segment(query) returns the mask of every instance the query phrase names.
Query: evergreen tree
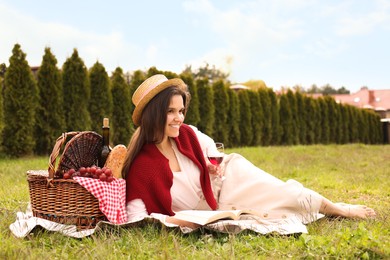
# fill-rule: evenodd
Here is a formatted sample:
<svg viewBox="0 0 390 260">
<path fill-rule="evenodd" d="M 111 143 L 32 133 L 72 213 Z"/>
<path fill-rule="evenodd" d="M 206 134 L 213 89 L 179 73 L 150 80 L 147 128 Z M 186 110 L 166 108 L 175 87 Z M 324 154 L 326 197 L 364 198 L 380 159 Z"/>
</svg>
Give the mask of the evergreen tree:
<svg viewBox="0 0 390 260">
<path fill-rule="evenodd" d="M 238 92 L 240 111 L 240 121 L 239 125 L 241 136 L 241 145 L 244 146 L 250 146 L 252 142 L 253 138 L 252 120 L 252 116 L 251 112 L 249 95 L 247 90 L 243 90 Z"/>
<path fill-rule="evenodd" d="M 228 147 L 236 147 L 240 145 L 241 139 L 239 126 L 240 122 L 240 110 L 239 101 L 237 93 L 233 90 L 232 89 L 228 89 L 229 102 L 228 115 L 227 127 L 229 135 L 229 140 L 226 145 Z"/>
<path fill-rule="evenodd" d="M 42 62 L 37 74 L 37 81 L 40 97 L 40 101 L 36 115 L 36 130 L 35 135 L 36 143 L 35 152 L 38 154 L 50 154 L 55 144 L 56 140 L 66 128 L 63 110 L 63 94 L 60 71 L 57 66 L 57 60 L 51 52 L 50 48 L 45 48 L 45 53 L 43 57 Z"/>
<path fill-rule="evenodd" d="M 319 107 L 321 115 L 321 135 L 320 142 L 323 144 L 329 144 L 330 138 L 330 131 L 329 120 L 328 107 L 327 103 L 324 98 L 320 98 L 318 99 L 319 103 Z"/>
<path fill-rule="evenodd" d="M 144 81 L 147 79 L 146 75 L 143 71 L 139 70 L 137 70 L 133 72 L 130 82 L 129 87 L 130 94 L 130 98 L 132 98 L 133 95 L 136 90 L 142 83 Z M 134 104 L 131 101 L 130 109 L 129 113 L 132 115 L 135 108 Z"/>
<path fill-rule="evenodd" d="M 7 67 L 5 63 L 1 63 L 0 66 L 0 83 L 3 84 L 4 76 L 5 78 L 5 73 L 7 69 Z"/>
<path fill-rule="evenodd" d="M 333 100 L 336 112 L 336 130 L 337 134 L 336 142 L 337 144 L 341 144 L 344 143 L 344 138 L 342 117 L 342 113 L 341 104 L 338 104 Z"/>
<path fill-rule="evenodd" d="M 346 105 L 348 109 L 350 121 L 349 127 L 350 139 L 350 143 L 354 143 L 359 142 L 358 129 L 358 121 L 357 108 L 350 105 Z"/>
<path fill-rule="evenodd" d="M 91 93 L 91 97 L 89 103 L 89 111 L 91 119 L 91 129 L 97 133 L 101 133 L 102 129 L 103 118 L 107 117 L 110 118 L 112 113 L 113 105 L 110 83 L 110 80 L 105 68 L 101 63 L 97 62 L 91 67 L 89 74 L 89 78 Z"/>
<path fill-rule="evenodd" d="M 291 127 L 290 131 L 292 144 L 298 144 L 299 142 L 299 135 L 300 127 L 298 117 L 298 112 L 296 96 L 295 95 L 291 89 L 289 89 L 286 94 L 288 101 L 289 107 L 291 111 Z"/>
<path fill-rule="evenodd" d="M 213 135 L 217 140 L 215 141 L 221 142 L 226 144 L 228 141 L 228 137 L 229 135 L 227 131 L 228 127 L 227 126 L 227 119 L 229 103 L 229 99 L 228 95 L 227 88 L 222 80 L 218 80 L 213 84 L 214 96 L 215 116 L 214 127 L 214 131 Z"/>
<path fill-rule="evenodd" d="M 225 81 L 223 82 L 227 83 L 227 79 L 229 75 L 228 73 L 225 73 L 215 67 L 215 65 L 211 66 L 207 63 L 202 67 L 199 67 L 196 72 L 193 72 L 191 66 L 187 66 L 183 72 L 193 74 L 193 76 L 195 80 L 207 78 L 209 82 L 214 82 L 220 80 Z"/>
<path fill-rule="evenodd" d="M 267 146 L 271 144 L 272 134 L 272 117 L 271 102 L 270 97 L 268 93 L 269 90 L 266 88 L 259 88 L 258 93 L 261 106 L 262 110 L 262 117 L 258 119 L 262 121 L 262 133 L 261 144 L 265 146 Z"/>
<path fill-rule="evenodd" d="M 263 109 L 260 100 L 259 96 L 259 92 L 250 90 L 249 89 L 248 93 L 250 104 L 250 106 L 252 117 L 251 123 L 252 127 L 252 137 L 251 146 L 258 146 L 262 144 L 262 140 L 263 134 L 262 132 L 263 128 Z"/>
<path fill-rule="evenodd" d="M 373 129 L 373 143 L 375 144 L 379 144 L 383 143 L 383 137 L 384 135 L 381 120 L 380 116 L 374 112 L 371 115 L 371 122 Z"/>
<path fill-rule="evenodd" d="M 114 145 L 121 144 L 128 144 L 131 136 L 134 131 L 132 120 L 132 114 L 129 112 L 131 108 L 131 102 L 129 86 L 127 85 L 123 76 L 123 71 L 119 66 L 113 73 L 111 86 L 112 86 L 113 109 L 112 120 L 112 142 Z"/>
<path fill-rule="evenodd" d="M 163 71 L 159 70 L 156 67 L 152 66 L 154 67 L 150 67 L 147 72 L 146 74 L 146 78 L 148 78 L 154 75 L 159 74 L 164 74 Z M 166 75 L 165 76 L 168 78 Z"/>
<path fill-rule="evenodd" d="M 202 78 L 204 79 L 199 79 L 195 81 L 198 91 L 198 95 L 200 103 L 199 110 L 201 120 L 199 122 L 197 126 L 200 131 L 212 137 L 214 132 L 215 111 L 214 100 L 214 93 L 213 89 L 209 85 L 208 78 Z"/>
<path fill-rule="evenodd" d="M 368 144 L 373 144 L 375 143 L 374 138 L 375 140 L 375 131 L 374 127 L 372 123 L 372 111 L 368 110 L 366 110 L 365 113 L 367 125 L 368 132 L 367 141 Z"/>
<path fill-rule="evenodd" d="M 176 78 L 180 77 L 175 73 L 170 71 L 166 71 L 158 70 L 156 67 L 152 66 L 154 67 L 150 67 L 147 72 L 147 78 L 151 77 L 152 76 L 157 74 L 161 74 L 165 75 L 168 79 Z"/>
<path fill-rule="evenodd" d="M 7 69 L 6 65 L 3 63 L 1 64 L 0 65 L 0 103 L 0 144 L 2 144 L 2 134 L 4 126 L 3 103 L 3 90 L 5 89 L 4 82 L 5 73 Z M 1 150 L 1 145 L 0 148 Z"/>
<path fill-rule="evenodd" d="M 372 120 L 371 119 L 373 111 L 371 110 L 366 110 L 366 114 L 367 130 L 367 144 L 373 144 L 375 143 L 374 138 L 375 140 L 375 130 L 372 124 Z"/>
<path fill-rule="evenodd" d="M 295 94 L 297 110 L 297 113 L 296 118 L 299 131 L 298 134 L 298 139 L 300 144 L 307 144 L 307 123 L 308 125 L 307 116 L 308 110 L 306 106 L 306 104 L 304 100 L 304 97 L 298 90 Z"/>
<path fill-rule="evenodd" d="M 319 99 L 312 99 L 312 107 L 313 105 L 312 113 L 313 119 L 314 125 L 313 123 L 314 131 L 314 144 L 316 144 L 321 143 L 322 137 L 323 128 L 322 127 L 322 113 Z"/>
<path fill-rule="evenodd" d="M 368 122 L 366 114 L 366 111 L 362 109 L 358 109 L 358 124 L 357 126 L 359 130 L 359 142 L 367 144 L 368 142 L 368 137 L 369 133 L 368 126 Z"/>
<path fill-rule="evenodd" d="M 12 156 L 20 156 L 32 154 L 35 146 L 34 130 L 35 124 L 35 117 L 36 111 L 39 101 L 38 89 L 30 68 L 26 59 L 26 54 L 21 50 L 21 46 L 16 43 L 12 51 L 12 55 L 9 60 L 9 66 L 5 74 L 4 84 L 5 88 L 3 93 L 4 97 L 3 104 L 5 125 L 3 131 L 3 145 L 6 153 Z"/>
<path fill-rule="evenodd" d="M 82 59 L 79 56 L 78 52 L 75 48 L 72 55 L 64 62 L 62 73 L 63 90 L 64 102 L 64 110 L 66 126 L 67 131 L 83 131 L 91 129 L 91 120 L 88 108 L 90 97 L 90 88 L 88 80 L 87 70 Z"/>
<path fill-rule="evenodd" d="M 188 87 L 188 91 L 189 91 L 191 96 L 190 101 L 190 102 L 187 113 L 186 112 L 185 122 L 188 124 L 194 125 L 194 126 L 198 125 L 199 121 L 200 121 L 199 106 L 198 90 L 193 78 L 193 76 L 191 73 L 187 73 L 183 72 L 185 73 L 180 74 L 180 78 L 186 83 Z"/>
<path fill-rule="evenodd" d="M 303 96 L 303 101 L 305 105 L 306 111 L 304 115 L 306 124 L 306 144 L 313 144 L 315 143 L 316 127 L 317 114 L 316 113 L 318 112 L 315 106 L 315 102 L 313 98 L 307 96 Z"/>
<path fill-rule="evenodd" d="M 269 109 L 268 109 L 271 116 L 271 140 L 270 144 L 273 145 L 279 145 L 281 141 L 282 132 L 282 128 L 280 122 L 280 114 L 279 109 L 280 111 L 280 105 L 277 97 L 275 93 L 272 89 L 268 89 L 268 95 L 270 99 L 270 105 Z"/>
<path fill-rule="evenodd" d="M 288 94 L 282 94 L 280 97 L 280 124 L 282 129 L 281 136 L 281 144 L 286 145 L 290 145 L 294 144 L 294 138 L 292 130 L 293 128 L 293 120 L 292 111 L 290 108 L 289 99 L 287 95 Z"/>
<path fill-rule="evenodd" d="M 349 128 L 350 120 L 348 110 L 345 105 L 341 105 L 340 103 L 340 110 L 341 118 L 340 118 L 342 126 L 342 139 L 341 143 L 344 144 L 349 143 L 350 139 L 350 135 Z"/>
<path fill-rule="evenodd" d="M 324 98 L 325 104 L 326 102 L 328 120 L 329 130 L 331 134 L 329 134 L 329 142 L 332 143 L 337 143 L 338 137 L 338 114 L 337 112 L 335 100 L 330 96 L 325 96 Z"/>
</svg>

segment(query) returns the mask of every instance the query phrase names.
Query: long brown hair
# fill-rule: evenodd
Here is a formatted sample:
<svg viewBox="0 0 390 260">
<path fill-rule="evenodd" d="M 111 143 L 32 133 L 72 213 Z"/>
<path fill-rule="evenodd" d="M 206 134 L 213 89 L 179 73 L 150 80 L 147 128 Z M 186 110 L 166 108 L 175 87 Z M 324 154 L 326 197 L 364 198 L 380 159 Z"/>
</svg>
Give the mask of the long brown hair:
<svg viewBox="0 0 390 260">
<path fill-rule="evenodd" d="M 122 170 L 122 177 L 125 179 L 130 169 L 132 162 L 141 150 L 144 145 L 148 143 L 153 143 L 157 144 L 163 141 L 168 109 L 173 96 L 178 95 L 182 96 L 185 109 L 184 114 L 186 114 L 190 99 L 190 93 L 174 86 L 165 89 L 155 96 L 145 107 L 142 113 L 141 118 L 140 125 L 133 134 L 129 143 L 125 159 Z"/>
</svg>

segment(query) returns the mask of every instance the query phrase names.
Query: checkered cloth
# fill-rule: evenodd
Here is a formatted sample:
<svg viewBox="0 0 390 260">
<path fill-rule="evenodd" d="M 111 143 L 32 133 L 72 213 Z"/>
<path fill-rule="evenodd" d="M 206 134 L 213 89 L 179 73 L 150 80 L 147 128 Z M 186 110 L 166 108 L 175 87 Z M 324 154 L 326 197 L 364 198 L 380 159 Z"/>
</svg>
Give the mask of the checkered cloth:
<svg viewBox="0 0 390 260">
<path fill-rule="evenodd" d="M 101 211 L 107 218 L 111 222 L 115 224 L 121 224 L 127 222 L 127 216 L 125 207 L 126 191 L 126 183 L 124 179 L 119 179 L 115 178 L 113 182 L 105 182 L 98 179 L 89 178 L 83 177 L 73 177 L 77 182 L 88 190 L 93 195 L 98 199 L 99 203 L 99 207 Z"/>
</svg>

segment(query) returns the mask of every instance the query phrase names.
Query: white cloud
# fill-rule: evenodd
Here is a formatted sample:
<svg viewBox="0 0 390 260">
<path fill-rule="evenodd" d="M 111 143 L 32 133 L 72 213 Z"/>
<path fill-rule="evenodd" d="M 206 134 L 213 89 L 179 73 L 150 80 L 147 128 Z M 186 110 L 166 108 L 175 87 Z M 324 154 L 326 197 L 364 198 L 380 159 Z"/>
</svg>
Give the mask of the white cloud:
<svg viewBox="0 0 390 260">
<path fill-rule="evenodd" d="M 338 4 L 331 7 L 327 6 L 328 14 L 333 16 L 338 17 L 338 22 L 336 31 L 337 35 L 345 37 L 348 36 L 361 35 L 365 35 L 370 33 L 374 30 L 381 27 L 388 27 L 390 20 L 390 1 L 386 0 L 373 0 L 360 5 L 353 1 L 346 1 Z"/>
<path fill-rule="evenodd" d="M 8 62 L 14 43 L 20 43 L 30 65 L 40 65 L 45 46 L 51 47 L 53 54 L 57 57 L 59 67 L 72 54 L 73 48 L 77 48 L 81 57 L 89 68 L 97 60 L 106 66 L 107 71 L 113 71 L 115 65 L 122 67 L 124 71 L 148 68 L 153 65 L 160 69 L 178 72 L 187 65 L 203 66 L 206 62 L 232 74 L 231 80 L 243 82 L 249 79 L 260 79 L 275 86 L 308 82 L 320 84 L 325 77 L 331 85 L 336 79 L 349 87 L 362 79 L 358 64 L 370 64 L 375 54 L 375 75 L 381 74 L 386 86 L 388 79 L 385 69 L 388 59 L 386 49 L 390 27 L 390 0 L 359 1 L 355 0 L 331 1 L 309 0 L 254 0 L 232 1 L 186 0 L 181 3 L 182 12 L 175 12 L 179 6 L 168 1 L 157 10 L 149 9 L 148 19 L 140 21 L 141 15 L 120 16 L 113 12 L 106 12 L 103 30 L 95 25 L 101 24 L 89 13 L 79 13 L 72 23 L 43 21 L 45 16 L 38 14 L 45 8 L 39 8 L 22 12 L 12 9 L 4 1 L 0 0 L 0 63 Z M 161 24 L 162 14 L 166 15 L 175 9 L 173 24 Z M 121 8 L 142 10 L 144 5 L 125 2 Z M 350 64 L 351 75 L 340 72 L 340 64 Z M 361 37 L 358 43 L 353 35 L 364 34 L 370 37 Z M 51 17 L 56 20 L 58 9 L 54 9 Z M 351 77 L 354 83 L 348 83 Z M 366 48 L 370 48 L 370 56 Z M 65 13 L 70 11 L 60 10 Z"/>
<path fill-rule="evenodd" d="M 139 52 L 136 47 L 125 42 L 121 33 L 117 32 L 112 32 L 108 34 L 99 34 L 87 32 L 64 24 L 43 22 L 38 19 L 16 11 L 11 9 L 4 5 L 0 5 L 0 28 L 1 26 L 0 36 L 2 43 L 0 47 L 0 53 L 2 56 L 6 53 L 10 53 L 8 57 L 1 57 L 1 60 L 8 60 L 12 53 L 12 49 L 15 43 L 19 43 L 24 51 L 27 55 L 27 60 L 32 67 L 41 63 L 45 47 L 50 47 L 58 62 L 58 66 L 62 66 L 63 62 L 72 54 L 74 48 L 78 49 L 80 57 L 85 61 L 87 67 L 91 66 L 98 60 L 103 64 L 118 64 L 118 57 L 128 57 Z M 109 68 L 110 71 L 115 68 Z"/>
<path fill-rule="evenodd" d="M 290 6 L 285 6 L 290 1 L 279 1 L 270 3 L 274 8 L 270 14 L 269 10 L 263 8 L 265 2 L 261 1 L 246 3 L 241 3 L 237 6 L 231 7 L 218 8 L 212 5 L 211 1 L 203 0 L 186 1 L 185 10 L 191 13 L 195 13 L 198 21 L 202 22 L 216 34 L 220 40 L 221 45 L 209 51 L 199 58 L 191 61 L 192 67 L 202 66 L 205 62 L 232 73 L 232 79 L 237 80 L 235 72 L 242 71 L 242 68 L 248 66 L 247 64 L 255 65 L 260 68 L 277 62 L 281 62 L 288 56 L 290 60 L 298 55 L 288 53 L 282 54 L 278 52 L 278 46 L 285 46 L 295 41 L 305 35 L 304 23 L 297 17 L 285 17 L 277 12 L 281 9 L 294 9 L 301 8 L 309 3 L 307 1 L 297 0 Z M 270 56 L 271 52 L 276 52 L 275 56 Z"/>
<path fill-rule="evenodd" d="M 271 20 L 271 15 L 265 10 L 259 8 L 254 10 L 250 10 L 235 8 L 226 10 L 222 10 L 214 8 L 208 8 L 213 12 L 207 12 L 206 20 L 210 22 L 211 28 L 230 45 L 247 46 L 263 46 L 286 42 L 301 36 L 305 33 L 304 32 L 302 27 L 303 23 L 297 18 L 286 18 L 273 13 L 273 18 Z"/>
</svg>

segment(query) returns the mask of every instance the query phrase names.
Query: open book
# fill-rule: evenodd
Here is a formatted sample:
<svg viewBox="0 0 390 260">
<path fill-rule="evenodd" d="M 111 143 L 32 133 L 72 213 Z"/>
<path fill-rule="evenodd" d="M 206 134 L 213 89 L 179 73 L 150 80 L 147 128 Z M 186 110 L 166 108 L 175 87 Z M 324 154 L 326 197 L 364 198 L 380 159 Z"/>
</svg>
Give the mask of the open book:
<svg viewBox="0 0 390 260">
<path fill-rule="evenodd" d="M 241 215 L 246 214 L 257 215 L 259 214 L 252 210 L 221 210 L 217 211 L 207 210 L 182 210 L 184 211 L 179 211 L 175 214 L 174 218 L 194 223 L 201 225 L 205 225 L 213 222 L 219 220 L 225 219 L 236 220 L 240 219 Z"/>
</svg>

